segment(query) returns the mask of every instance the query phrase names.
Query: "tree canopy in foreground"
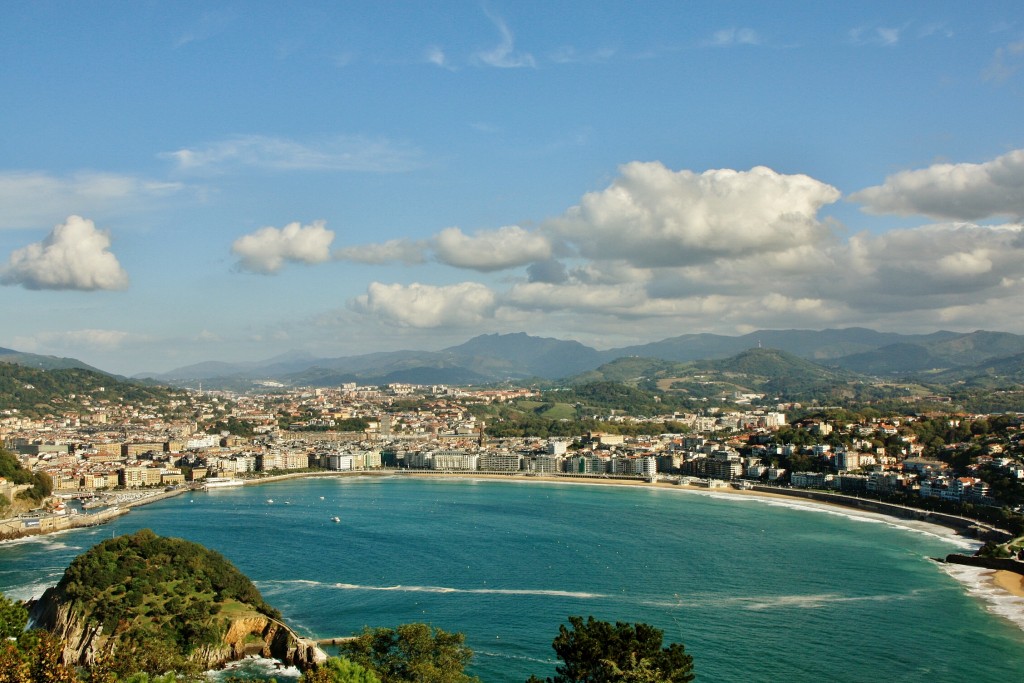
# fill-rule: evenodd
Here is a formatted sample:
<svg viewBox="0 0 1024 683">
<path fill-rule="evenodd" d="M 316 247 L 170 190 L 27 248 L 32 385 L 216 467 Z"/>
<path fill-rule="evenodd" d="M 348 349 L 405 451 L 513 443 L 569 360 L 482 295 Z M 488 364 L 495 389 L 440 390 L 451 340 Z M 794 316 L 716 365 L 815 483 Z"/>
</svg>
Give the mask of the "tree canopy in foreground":
<svg viewBox="0 0 1024 683">
<path fill-rule="evenodd" d="M 562 624 L 552 646 L 562 663 L 556 666 L 555 677 L 544 679 L 548 683 L 687 683 L 694 680 L 692 656 L 686 654 L 683 644 L 674 643 L 662 648 L 663 631 L 644 623 L 633 624 L 617 622 L 613 625 L 608 622 L 596 620 L 591 616 L 585 621 L 581 616 L 569 616 L 571 629 Z M 542 683 L 542 679 L 532 676 L 527 683 Z"/>
</svg>

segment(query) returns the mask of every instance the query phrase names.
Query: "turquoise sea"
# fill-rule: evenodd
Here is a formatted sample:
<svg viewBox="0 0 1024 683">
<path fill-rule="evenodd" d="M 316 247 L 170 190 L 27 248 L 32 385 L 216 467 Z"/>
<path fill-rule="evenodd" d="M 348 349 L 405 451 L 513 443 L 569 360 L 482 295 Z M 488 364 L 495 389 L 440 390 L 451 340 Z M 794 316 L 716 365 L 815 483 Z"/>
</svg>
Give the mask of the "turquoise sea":
<svg viewBox="0 0 1024 683">
<path fill-rule="evenodd" d="M 102 539 L 143 528 L 196 541 L 221 552 L 251 578 L 298 632 L 321 637 L 348 635 L 365 625 L 390 626 L 417 620 L 464 633 L 476 654 L 471 670 L 488 683 L 551 675 L 555 663 L 549 643 L 569 614 L 590 615 L 610 621 L 646 621 L 664 630 L 668 640 L 681 640 L 694 657 L 699 681 L 1003 681 L 1024 679 L 1024 630 L 1009 617 L 1022 619 L 1024 602 L 988 589 L 983 570 L 941 566 L 927 559 L 972 546 L 941 529 L 831 508 L 744 496 L 641 487 L 393 476 L 304 479 L 188 494 L 140 508 L 108 525 L 0 544 L 0 590 L 10 597 L 29 598 L 56 582 L 71 559 Z"/>
</svg>

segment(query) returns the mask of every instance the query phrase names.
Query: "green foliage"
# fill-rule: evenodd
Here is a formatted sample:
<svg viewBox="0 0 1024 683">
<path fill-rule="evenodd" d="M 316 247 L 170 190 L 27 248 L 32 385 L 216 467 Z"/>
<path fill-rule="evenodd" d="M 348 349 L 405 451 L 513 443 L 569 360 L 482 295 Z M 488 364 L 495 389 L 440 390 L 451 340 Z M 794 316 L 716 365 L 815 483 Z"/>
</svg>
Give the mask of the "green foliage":
<svg viewBox="0 0 1024 683">
<path fill-rule="evenodd" d="M 184 403 L 177 409 L 183 412 L 188 411 L 192 401 L 188 394 L 161 386 L 123 380 L 100 372 L 80 368 L 45 370 L 0 361 L 0 409 L 15 409 L 31 418 L 81 408 L 88 401 L 104 400 L 116 405 L 147 403 L 168 405 L 174 400 Z"/>
<path fill-rule="evenodd" d="M 52 480 L 45 472 L 34 473 L 22 467 L 16 456 L 0 445 L 0 476 L 17 485 L 32 484 L 31 488 L 20 493 L 19 497 L 30 499 L 38 503 L 52 493 Z M 0 496 L 0 505 L 7 506 L 2 504 L 6 499 Z M 4 364 L 0 363 L 0 368 Z"/>
<path fill-rule="evenodd" d="M 111 669 L 120 676 L 141 671 L 157 674 L 172 670 L 189 673 L 194 667 L 188 660 L 189 653 L 197 647 L 220 643 L 230 617 L 223 610 L 229 605 L 235 612 L 239 603 L 273 618 L 280 618 L 279 613 L 264 602 L 254 585 L 222 556 L 197 544 L 179 539 L 158 537 L 150 530 L 144 529 L 133 534 L 102 542 L 73 561 L 54 590 L 59 600 L 69 603 L 90 622 L 102 624 L 104 633 L 112 636 L 110 647 L 117 649 L 117 659 Z"/>
<path fill-rule="evenodd" d="M 206 429 L 210 432 L 227 432 L 233 435 L 245 437 L 251 437 L 255 434 L 252 423 L 233 416 L 228 416 L 225 420 L 221 420 L 216 422 Z"/>
<path fill-rule="evenodd" d="M 19 602 L 11 600 L 0 594 L 0 640 L 5 640 L 11 638 L 16 638 L 21 635 L 24 630 L 28 620 L 28 613 L 24 606 Z"/>
<path fill-rule="evenodd" d="M 591 615 L 585 622 L 581 616 L 569 616 L 571 629 L 562 624 L 552 646 L 562 663 L 556 666 L 556 675 L 545 680 L 549 683 L 596 683 L 655 682 L 683 683 L 694 680 L 692 656 L 686 654 L 683 644 L 674 643 L 662 648 L 663 631 L 644 623 L 630 624 L 617 621 L 614 626 L 608 622 L 595 620 Z M 527 683 L 540 683 L 540 679 L 533 675 Z"/>
<path fill-rule="evenodd" d="M 300 679 L 300 683 L 380 683 L 380 679 L 370 670 L 343 657 L 331 657 L 322 664 L 311 670 L 304 673 Z"/>
<path fill-rule="evenodd" d="M 463 673 L 472 657 L 472 652 L 464 643 L 464 635 L 460 633 L 451 633 L 420 623 L 399 625 L 396 629 L 384 628 L 366 628 L 354 639 L 341 646 L 341 652 L 352 661 L 373 671 L 383 683 L 421 682 L 426 683 L 472 683 L 478 680 Z"/>
</svg>

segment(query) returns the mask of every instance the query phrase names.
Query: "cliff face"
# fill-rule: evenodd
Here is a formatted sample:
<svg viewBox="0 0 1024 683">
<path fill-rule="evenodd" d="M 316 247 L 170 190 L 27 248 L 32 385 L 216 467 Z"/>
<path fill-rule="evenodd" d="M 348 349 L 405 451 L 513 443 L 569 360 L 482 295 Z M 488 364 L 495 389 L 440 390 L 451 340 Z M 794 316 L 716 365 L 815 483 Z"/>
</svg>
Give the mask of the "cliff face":
<svg viewBox="0 0 1024 683">
<path fill-rule="evenodd" d="M 253 614 L 235 618 L 229 622 L 226 634 L 218 645 L 197 647 L 190 655 L 190 659 L 207 669 L 214 669 L 249 655 L 258 655 L 276 659 L 304 670 L 325 660 L 327 656 L 313 641 L 302 638 L 282 622 L 260 614 Z M 56 590 L 52 588 L 31 605 L 32 625 L 50 630 L 63 644 L 62 658 L 64 662 L 84 666 L 92 665 L 99 655 L 111 647 L 109 634 L 104 634 L 101 625 L 91 624 L 69 604 L 60 602 Z"/>
</svg>

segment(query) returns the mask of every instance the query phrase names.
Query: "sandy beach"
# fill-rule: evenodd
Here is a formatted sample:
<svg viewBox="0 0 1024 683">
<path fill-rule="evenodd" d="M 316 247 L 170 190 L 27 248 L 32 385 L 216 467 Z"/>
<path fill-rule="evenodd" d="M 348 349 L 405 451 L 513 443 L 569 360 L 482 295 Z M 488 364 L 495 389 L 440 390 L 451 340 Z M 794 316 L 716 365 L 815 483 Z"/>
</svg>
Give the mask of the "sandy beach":
<svg viewBox="0 0 1024 683">
<path fill-rule="evenodd" d="M 995 586 L 1019 598 L 1024 598 L 1024 576 L 1010 571 L 1001 570 L 993 572 L 992 579 Z"/>
</svg>

